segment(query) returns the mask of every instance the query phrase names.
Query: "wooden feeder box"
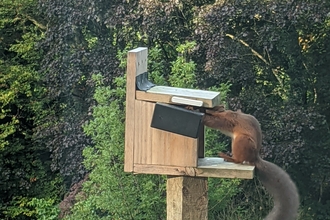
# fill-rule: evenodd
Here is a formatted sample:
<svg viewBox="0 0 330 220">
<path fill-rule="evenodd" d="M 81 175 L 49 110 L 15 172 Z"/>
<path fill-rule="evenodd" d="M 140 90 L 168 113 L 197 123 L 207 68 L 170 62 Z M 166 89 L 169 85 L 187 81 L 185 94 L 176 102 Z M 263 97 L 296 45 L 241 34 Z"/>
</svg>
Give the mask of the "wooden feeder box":
<svg viewBox="0 0 330 220">
<path fill-rule="evenodd" d="M 254 167 L 250 166 L 224 162 L 222 158 L 204 158 L 204 126 L 200 123 L 204 113 L 187 110 L 184 106 L 193 106 L 211 108 L 220 104 L 220 97 L 218 92 L 162 86 L 157 86 L 149 82 L 147 74 L 147 48 L 138 48 L 128 52 L 127 67 L 126 108 L 125 149 L 125 161 L 124 168 L 125 172 L 131 172 L 139 174 L 162 174 L 174 176 L 207 177 L 237 178 L 252 179 Z"/>
</svg>

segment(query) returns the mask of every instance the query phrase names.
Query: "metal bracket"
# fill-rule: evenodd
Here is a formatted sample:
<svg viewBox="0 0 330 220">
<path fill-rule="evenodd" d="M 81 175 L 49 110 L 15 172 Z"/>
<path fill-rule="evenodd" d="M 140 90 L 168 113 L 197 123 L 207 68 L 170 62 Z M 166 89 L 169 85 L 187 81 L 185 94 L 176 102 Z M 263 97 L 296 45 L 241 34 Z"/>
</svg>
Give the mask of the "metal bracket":
<svg viewBox="0 0 330 220">
<path fill-rule="evenodd" d="M 136 86 L 138 90 L 142 91 L 146 91 L 155 86 L 155 84 L 151 83 L 148 79 L 148 72 L 145 72 L 137 76 L 136 77 Z"/>
</svg>

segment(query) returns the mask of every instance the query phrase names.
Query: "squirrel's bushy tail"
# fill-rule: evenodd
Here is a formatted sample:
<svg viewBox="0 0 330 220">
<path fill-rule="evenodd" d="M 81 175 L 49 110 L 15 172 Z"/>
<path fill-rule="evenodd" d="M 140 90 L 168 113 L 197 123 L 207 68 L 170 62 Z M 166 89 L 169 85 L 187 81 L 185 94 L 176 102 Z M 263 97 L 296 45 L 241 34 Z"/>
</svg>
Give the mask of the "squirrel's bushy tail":
<svg viewBox="0 0 330 220">
<path fill-rule="evenodd" d="M 260 159 L 255 163 L 256 169 L 256 173 L 259 179 L 262 183 L 266 189 L 273 198 L 274 206 L 270 213 L 266 216 L 265 220 L 293 220 L 297 218 L 297 216 L 299 205 L 299 195 L 296 186 L 287 173 L 282 169 L 276 165 L 270 162 Z"/>
</svg>

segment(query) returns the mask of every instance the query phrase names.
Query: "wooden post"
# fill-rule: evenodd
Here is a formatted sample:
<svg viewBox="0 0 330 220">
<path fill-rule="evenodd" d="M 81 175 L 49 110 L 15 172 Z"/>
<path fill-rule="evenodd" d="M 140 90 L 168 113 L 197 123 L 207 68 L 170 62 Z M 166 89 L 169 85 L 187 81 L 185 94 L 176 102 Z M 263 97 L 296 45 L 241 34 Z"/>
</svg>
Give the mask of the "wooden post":
<svg viewBox="0 0 330 220">
<path fill-rule="evenodd" d="M 208 207 L 207 182 L 207 178 L 203 177 L 189 177 L 183 176 L 177 177 L 169 176 L 167 180 L 167 220 L 207 220 L 208 216 Z"/>
<path fill-rule="evenodd" d="M 134 142 L 134 128 L 135 108 L 136 76 L 148 71 L 147 70 L 147 58 L 148 52 L 147 48 L 141 47 L 136 49 L 128 51 L 127 62 L 127 68 L 126 103 L 126 115 L 125 138 L 125 155 L 124 172 L 132 172 L 133 170 L 134 154 L 133 150 Z"/>
</svg>

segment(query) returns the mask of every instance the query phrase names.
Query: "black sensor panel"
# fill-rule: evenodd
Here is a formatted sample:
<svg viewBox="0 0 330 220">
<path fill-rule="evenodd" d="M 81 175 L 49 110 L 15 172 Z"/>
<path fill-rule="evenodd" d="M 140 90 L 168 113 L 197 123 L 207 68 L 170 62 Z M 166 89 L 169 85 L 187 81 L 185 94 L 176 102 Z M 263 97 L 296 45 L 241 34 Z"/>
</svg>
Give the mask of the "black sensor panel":
<svg viewBox="0 0 330 220">
<path fill-rule="evenodd" d="M 197 138 L 199 135 L 199 129 L 201 125 L 202 118 L 205 114 L 203 113 L 193 111 L 180 107 L 166 104 L 156 103 L 151 124 L 151 127 L 178 134 L 194 138 Z"/>
</svg>

